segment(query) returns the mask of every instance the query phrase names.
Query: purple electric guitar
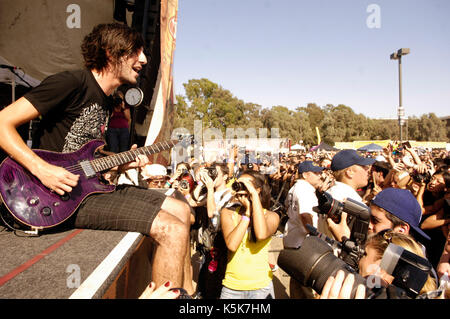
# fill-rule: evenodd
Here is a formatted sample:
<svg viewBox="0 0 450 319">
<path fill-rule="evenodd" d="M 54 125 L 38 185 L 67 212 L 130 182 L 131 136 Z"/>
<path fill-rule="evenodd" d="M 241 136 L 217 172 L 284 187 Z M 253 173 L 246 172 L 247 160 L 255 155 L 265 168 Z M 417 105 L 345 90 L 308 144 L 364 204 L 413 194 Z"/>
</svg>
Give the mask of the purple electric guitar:
<svg viewBox="0 0 450 319">
<path fill-rule="evenodd" d="M 100 158 L 95 158 L 95 151 L 105 143 L 101 140 L 94 140 L 81 147 L 77 152 L 67 153 L 60 153 L 41 150 L 32 150 L 39 156 L 49 163 L 65 168 L 71 172 L 80 175 L 78 184 L 71 192 L 61 196 L 51 191 L 46 187 L 32 174 L 11 158 L 6 158 L 0 166 L 0 195 L 4 204 L 11 214 L 21 223 L 36 229 L 41 229 L 55 226 L 67 220 L 76 210 L 82 201 L 91 194 L 113 192 L 116 186 L 101 182 L 101 173 L 114 167 L 134 161 L 138 155 L 149 155 L 168 150 L 180 141 L 167 141 Z"/>
</svg>

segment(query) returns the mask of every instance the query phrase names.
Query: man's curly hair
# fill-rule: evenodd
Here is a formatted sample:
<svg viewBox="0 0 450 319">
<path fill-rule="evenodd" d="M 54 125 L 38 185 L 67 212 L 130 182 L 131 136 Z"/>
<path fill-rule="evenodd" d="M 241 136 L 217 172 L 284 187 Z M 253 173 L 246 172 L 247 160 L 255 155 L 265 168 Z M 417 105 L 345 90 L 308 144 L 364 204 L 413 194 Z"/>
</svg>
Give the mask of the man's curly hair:
<svg viewBox="0 0 450 319">
<path fill-rule="evenodd" d="M 84 60 L 85 67 L 92 71 L 94 69 L 100 71 L 105 69 L 110 62 L 113 67 L 117 67 L 120 63 L 122 57 L 129 56 L 137 53 L 140 49 L 144 47 L 144 41 L 140 33 L 124 24 L 116 23 L 109 24 L 98 24 L 84 39 L 81 46 L 81 50 Z"/>
</svg>

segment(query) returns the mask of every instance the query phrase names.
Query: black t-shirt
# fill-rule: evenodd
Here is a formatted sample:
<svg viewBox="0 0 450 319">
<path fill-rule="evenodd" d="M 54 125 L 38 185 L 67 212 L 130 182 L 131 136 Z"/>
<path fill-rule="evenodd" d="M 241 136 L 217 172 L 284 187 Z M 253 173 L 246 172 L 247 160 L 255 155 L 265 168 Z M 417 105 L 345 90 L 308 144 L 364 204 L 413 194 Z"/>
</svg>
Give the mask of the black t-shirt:
<svg viewBox="0 0 450 319">
<path fill-rule="evenodd" d="M 33 137 L 33 148 L 36 148 L 59 152 L 72 152 L 78 150 L 81 146 L 94 139 L 103 139 L 107 127 L 110 111 L 111 99 L 107 97 L 95 79 L 91 71 L 86 70 L 68 71 L 62 72 L 48 77 L 38 86 L 24 96 L 38 111 L 43 116 Z"/>
</svg>

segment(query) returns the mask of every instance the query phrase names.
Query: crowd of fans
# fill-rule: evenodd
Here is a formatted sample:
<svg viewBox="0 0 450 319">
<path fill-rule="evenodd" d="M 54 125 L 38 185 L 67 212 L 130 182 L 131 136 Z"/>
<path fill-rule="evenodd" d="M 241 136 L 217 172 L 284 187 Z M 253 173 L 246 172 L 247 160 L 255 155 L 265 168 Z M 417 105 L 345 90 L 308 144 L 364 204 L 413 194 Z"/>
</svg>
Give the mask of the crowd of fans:
<svg viewBox="0 0 450 319">
<path fill-rule="evenodd" d="M 432 266 L 427 283 L 422 289 L 422 294 L 437 290 L 450 273 L 449 209 L 450 187 L 449 155 L 447 151 L 412 148 L 408 143 L 392 143 L 379 152 L 357 152 L 353 150 L 280 153 L 275 159 L 258 155 L 251 160 L 237 147 L 233 147 L 225 160 L 209 163 L 201 162 L 194 158 L 187 162 L 178 163 L 173 170 L 158 164 L 149 164 L 137 173 L 133 178 L 128 175 L 124 182 L 151 188 L 162 188 L 168 194 L 178 194 L 191 206 L 191 249 L 201 257 L 199 276 L 193 279 L 197 282 L 197 289 L 188 293 L 195 298 L 276 298 L 273 288 L 272 277 L 277 266 L 269 263 L 268 251 L 272 238 L 277 235 L 283 237 L 284 248 L 298 248 L 309 233 L 308 224 L 328 237 L 341 242 L 350 236 L 352 222 L 344 212 L 340 221 L 318 213 L 313 208 L 319 205 L 318 196 L 324 192 L 330 193 L 335 200 L 344 201 L 349 198 L 370 207 L 371 216 L 364 256 L 359 262 L 359 272 L 364 278 L 368 276 L 368 259 L 379 262 L 387 246 L 381 243 L 384 237 L 378 234 L 391 231 L 390 240 L 420 256 L 428 259 Z M 330 277 L 321 294 L 290 277 L 290 298 L 327 298 L 342 297 L 346 294 L 332 295 L 330 291 L 340 291 L 332 285 L 341 285 L 342 291 L 351 280 L 343 280 L 343 275 L 340 271 L 335 277 Z M 384 275 L 383 282 L 390 282 Z M 444 292 L 439 297 L 446 297 Z"/>
</svg>

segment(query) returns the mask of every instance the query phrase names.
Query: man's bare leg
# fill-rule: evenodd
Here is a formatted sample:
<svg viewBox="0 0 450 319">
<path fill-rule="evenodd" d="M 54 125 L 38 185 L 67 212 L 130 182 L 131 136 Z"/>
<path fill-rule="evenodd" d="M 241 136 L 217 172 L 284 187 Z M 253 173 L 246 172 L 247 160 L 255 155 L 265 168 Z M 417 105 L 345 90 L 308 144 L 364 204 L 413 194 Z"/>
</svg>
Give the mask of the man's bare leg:
<svg viewBox="0 0 450 319">
<path fill-rule="evenodd" d="M 188 293 L 192 295 L 195 291 L 193 287 L 193 274 L 191 262 L 191 257 L 190 236 L 189 236 L 191 221 L 191 207 L 186 203 L 182 201 L 178 200 L 171 197 L 167 197 L 163 203 L 161 207 L 163 209 L 174 216 L 178 218 L 186 225 L 188 234 L 186 245 L 186 252 L 185 259 L 183 267 L 183 287 Z"/>
<path fill-rule="evenodd" d="M 183 278 L 184 266 L 186 258 L 187 245 L 189 241 L 189 231 L 185 224 L 181 220 L 165 211 L 161 210 L 155 218 L 151 227 L 150 235 L 155 241 L 157 245 L 153 258 L 152 271 L 152 280 L 159 286 L 164 284 L 168 281 L 172 281 L 172 287 L 182 287 L 183 283 Z"/>
<path fill-rule="evenodd" d="M 196 292 L 193 286 L 193 271 L 191 261 L 191 254 L 190 239 L 187 246 L 187 249 L 184 266 L 183 279 L 183 287 L 188 293 L 188 294 L 192 295 Z"/>
</svg>

